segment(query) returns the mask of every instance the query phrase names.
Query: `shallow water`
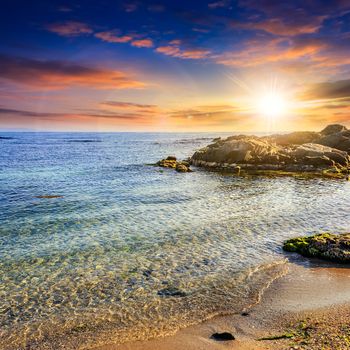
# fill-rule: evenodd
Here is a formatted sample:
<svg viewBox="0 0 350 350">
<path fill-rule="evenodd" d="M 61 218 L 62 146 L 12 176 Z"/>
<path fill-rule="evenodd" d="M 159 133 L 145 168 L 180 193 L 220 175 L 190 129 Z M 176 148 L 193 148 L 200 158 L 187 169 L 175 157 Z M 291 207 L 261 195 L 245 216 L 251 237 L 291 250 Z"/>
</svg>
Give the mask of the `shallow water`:
<svg viewBox="0 0 350 350">
<path fill-rule="evenodd" d="M 182 327 L 202 320 L 218 313 L 237 312 L 256 300 L 260 290 L 280 272 L 285 256 L 281 250 L 281 242 L 288 237 L 326 231 L 347 232 L 350 224 L 350 183 L 339 180 L 229 176 L 197 169 L 194 173 L 182 174 L 146 165 L 170 154 L 183 158 L 189 156 L 198 148 L 210 142 L 218 134 L 151 134 L 129 133 L 96 134 L 60 133 L 12 133 L 4 135 L 14 138 L 0 140 L 0 345 L 2 349 L 20 349 L 30 345 L 31 349 L 83 348 L 114 341 L 119 342 L 169 334 Z M 157 292 L 166 289 L 180 290 L 180 295 L 172 297 Z M 48 195 L 63 196 L 55 198 L 36 198 Z"/>
</svg>

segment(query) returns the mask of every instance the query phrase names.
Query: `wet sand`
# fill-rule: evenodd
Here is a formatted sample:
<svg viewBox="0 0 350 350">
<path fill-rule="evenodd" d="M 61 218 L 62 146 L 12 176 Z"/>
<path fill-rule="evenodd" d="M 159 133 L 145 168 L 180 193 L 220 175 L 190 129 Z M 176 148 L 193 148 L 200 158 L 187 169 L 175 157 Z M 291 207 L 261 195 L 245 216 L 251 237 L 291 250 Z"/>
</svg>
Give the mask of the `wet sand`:
<svg viewBox="0 0 350 350">
<path fill-rule="evenodd" d="M 239 314 L 216 317 L 200 324 L 183 329 L 172 336 L 146 341 L 128 343 L 121 345 L 109 345 L 97 348 L 99 350 L 182 350 L 252 349 L 350 349 L 350 271 L 349 267 L 318 261 L 311 261 L 291 255 L 287 274 L 273 282 L 263 295 L 260 303 L 251 308 L 246 316 Z M 219 342 L 211 339 L 211 335 L 216 332 L 231 332 L 236 339 L 232 341 L 223 341 Z M 259 340 L 259 338 L 273 337 L 283 336 L 285 339 L 269 340 Z"/>
</svg>

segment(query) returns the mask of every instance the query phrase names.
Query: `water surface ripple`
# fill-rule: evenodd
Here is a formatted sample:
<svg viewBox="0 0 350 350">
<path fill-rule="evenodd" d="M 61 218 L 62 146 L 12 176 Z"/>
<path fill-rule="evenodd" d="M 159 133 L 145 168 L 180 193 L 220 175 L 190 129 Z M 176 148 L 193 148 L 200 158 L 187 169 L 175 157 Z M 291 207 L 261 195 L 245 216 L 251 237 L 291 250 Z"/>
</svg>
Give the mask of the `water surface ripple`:
<svg viewBox="0 0 350 350">
<path fill-rule="evenodd" d="M 194 173 L 182 174 L 145 165 L 170 154 L 186 157 L 218 135 L 214 134 L 58 133 L 10 133 L 12 139 L 0 140 L 0 345 L 3 349 L 67 349 L 86 348 L 108 342 L 119 342 L 169 334 L 180 328 L 220 313 L 238 312 L 255 300 L 260 290 L 279 273 L 285 257 L 281 251 L 281 242 L 288 237 L 324 231 L 347 232 L 350 225 L 350 182 L 321 179 L 275 178 L 229 176 L 197 169 Z M 172 297 L 164 294 L 164 290 L 176 290 L 182 292 Z M 55 198 L 36 198 L 45 195 L 63 196 Z"/>
</svg>

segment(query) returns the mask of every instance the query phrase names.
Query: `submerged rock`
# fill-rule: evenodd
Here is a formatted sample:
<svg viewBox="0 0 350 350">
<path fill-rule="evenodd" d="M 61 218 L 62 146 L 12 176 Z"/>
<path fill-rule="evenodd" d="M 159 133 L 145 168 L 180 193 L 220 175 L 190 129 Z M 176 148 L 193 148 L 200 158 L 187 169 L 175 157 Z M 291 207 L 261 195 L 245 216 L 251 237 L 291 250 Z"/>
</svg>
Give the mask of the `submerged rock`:
<svg viewBox="0 0 350 350">
<path fill-rule="evenodd" d="M 217 341 L 228 341 L 235 340 L 235 338 L 231 333 L 227 332 L 222 332 L 224 333 L 216 333 L 212 334 L 211 338 Z"/>
<path fill-rule="evenodd" d="M 324 233 L 311 236 L 294 238 L 284 242 L 283 247 L 284 250 L 290 252 L 296 252 L 307 257 L 315 257 L 327 260 L 329 260 L 341 263 L 350 263 L 350 233 L 336 235 L 336 234 Z"/>
</svg>

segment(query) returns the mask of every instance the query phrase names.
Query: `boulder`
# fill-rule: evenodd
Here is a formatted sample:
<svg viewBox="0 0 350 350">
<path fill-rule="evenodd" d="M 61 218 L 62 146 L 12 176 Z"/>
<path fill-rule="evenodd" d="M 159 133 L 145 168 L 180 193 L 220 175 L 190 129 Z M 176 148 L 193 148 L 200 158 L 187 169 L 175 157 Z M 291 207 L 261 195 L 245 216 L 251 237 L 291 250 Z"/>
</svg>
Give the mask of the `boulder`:
<svg viewBox="0 0 350 350">
<path fill-rule="evenodd" d="M 226 140 L 219 141 L 204 148 L 199 150 L 192 156 L 192 160 L 199 160 L 207 162 L 225 163 L 256 162 L 261 161 L 264 157 L 273 155 L 278 153 L 278 148 L 270 144 L 264 140 L 260 140 L 254 137 L 244 136 L 244 138 L 239 136 L 237 137 L 231 137 Z"/>
<path fill-rule="evenodd" d="M 328 159 L 343 166 L 347 166 L 349 159 L 347 152 L 326 146 L 312 143 L 308 143 L 298 146 L 292 153 L 295 157 L 299 163 L 304 163 L 308 164 L 310 160 L 315 160 L 319 163 L 329 163 Z"/>
<path fill-rule="evenodd" d="M 182 163 L 178 163 L 176 166 L 176 171 L 179 172 L 189 172 L 189 168 L 184 164 Z"/>
<path fill-rule="evenodd" d="M 174 169 L 178 172 L 192 172 L 192 170 L 190 168 L 190 163 L 187 161 L 178 162 L 176 159 L 178 159 L 174 156 L 168 156 L 168 157 L 157 162 L 156 165 L 162 167 L 166 168 L 170 168 Z"/>
<path fill-rule="evenodd" d="M 283 249 L 289 252 L 296 252 L 304 256 L 311 257 L 315 257 L 327 260 L 343 263 L 350 263 L 350 233 L 335 235 L 337 234 L 324 233 L 312 236 L 306 237 L 300 237 L 291 239 L 284 242 Z"/>
<path fill-rule="evenodd" d="M 217 138 L 209 145 L 196 151 L 191 158 L 189 163 L 196 166 L 238 173 L 248 171 L 252 172 L 259 171 L 311 172 L 327 176 L 336 174 L 336 177 L 343 178 L 350 170 L 350 159 L 348 153 L 350 153 L 350 131 L 343 125 L 334 124 L 328 126 L 320 132 L 295 132 L 287 134 L 278 134 L 270 136 L 259 137 L 250 135 L 236 135 L 221 139 Z M 236 171 L 237 166 L 240 170 Z M 180 168 L 182 172 L 183 167 Z"/>
<path fill-rule="evenodd" d="M 158 162 L 157 163 L 158 166 L 168 168 L 173 168 L 175 169 L 177 164 L 176 160 L 173 160 L 163 159 Z"/>
<path fill-rule="evenodd" d="M 320 132 L 323 136 L 326 136 L 337 133 L 342 132 L 347 130 L 348 129 L 344 126 L 340 124 L 331 124 L 327 126 Z"/>
<path fill-rule="evenodd" d="M 335 148 L 350 153 L 350 130 L 343 130 L 343 131 L 336 133 L 326 135 L 322 137 L 318 140 L 318 143 L 327 146 Z"/>
<path fill-rule="evenodd" d="M 273 135 L 268 137 L 264 137 L 269 141 L 275 143 L 278 145 L 286 146 L 287 145 L 300 145 L 300 144 L 316 142 L 321 137 L 320 133 L 316 132 L 313 132 L 307 131 L 305 132 L 294 132 L 287 134 L 281 134 Z"/>
</svg>

